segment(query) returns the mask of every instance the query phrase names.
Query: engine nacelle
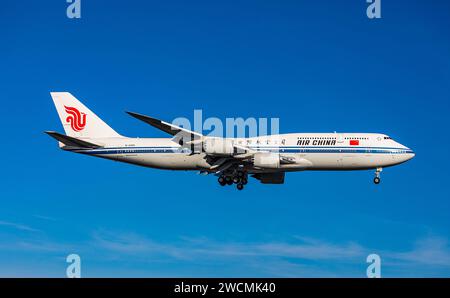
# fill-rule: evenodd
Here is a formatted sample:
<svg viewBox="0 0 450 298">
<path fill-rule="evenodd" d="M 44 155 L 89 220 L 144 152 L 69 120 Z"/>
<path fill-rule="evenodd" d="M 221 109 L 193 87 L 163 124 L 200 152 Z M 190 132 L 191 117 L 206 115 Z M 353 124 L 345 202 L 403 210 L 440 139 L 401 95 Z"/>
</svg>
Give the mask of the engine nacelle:
<svg viewBox="0 0 450 298">
<path fill-rule="evenodd" d="M 215 155 L 219 155 L 230 156 L 234 154 L 234 146 L 232 140 L 228 139 L 220 138 L 206 138 L 203 142 L 203 149 L 206 154 Z"/>
<path fill-rule="evenodd" d="M 280 157 L 279 153 L 256 153 L 253 160 L 254 166 L 262 168 L 266 168 L 275 169 L 280 168 Z"/>
</svg>

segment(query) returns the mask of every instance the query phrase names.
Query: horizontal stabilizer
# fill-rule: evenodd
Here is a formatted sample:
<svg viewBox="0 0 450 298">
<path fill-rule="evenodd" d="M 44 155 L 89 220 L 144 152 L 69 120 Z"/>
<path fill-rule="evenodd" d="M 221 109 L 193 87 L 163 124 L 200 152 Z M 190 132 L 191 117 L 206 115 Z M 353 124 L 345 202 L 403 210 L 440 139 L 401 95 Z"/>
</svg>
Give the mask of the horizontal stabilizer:
<svg viewBox="0 0 450 298">
<path fill-rule="evenodd" d="M 52 131 L 45 131 L 45 133 L 57 140 L 65 145 L 70 147 L 85 148 L 98 148 L 102 147 L 102 146 L 85 141 L 72 137 L 65 135 Z"/>
</svg>

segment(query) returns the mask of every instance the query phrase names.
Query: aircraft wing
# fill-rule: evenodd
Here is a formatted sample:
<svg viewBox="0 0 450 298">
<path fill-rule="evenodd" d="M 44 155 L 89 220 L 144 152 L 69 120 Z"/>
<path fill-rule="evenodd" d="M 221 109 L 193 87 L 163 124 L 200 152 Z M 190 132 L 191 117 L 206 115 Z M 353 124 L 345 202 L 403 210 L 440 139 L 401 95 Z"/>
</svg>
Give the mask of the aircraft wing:
<svg viewBox="0 0 450 298">
<path fill-rule="evenodd" d="M 180 133 L 192 135 L 199 138 L 203 137 L 203 135 L 196 132 L 185 129 L 164 121 L 144 115 L 137 113 L 127 111 L 128 114 L 135 118 L 147 123 L 148 124 L 169 134 L 174 136 Z"/>
<path fill-rule="evenodd" d="M 127 111 L 129 115 L 150 125 L 171 135 L 174 136 L 173 141 L 177 143 L 186 148 L 190 148 L 193 153 L 198 153 L 201 151 L 202 145 L 209 137 L 203 135 L 194 131 L 191 131 L 183 128 L 161 120 L 141 114 Z M 233 145 L 234 152 L 233 156 L 228 156 L 227 160 L 241 160 L 250 158 L 253 154 L 257 152 L 247 147 L 238 145 Z"/>
</svg>

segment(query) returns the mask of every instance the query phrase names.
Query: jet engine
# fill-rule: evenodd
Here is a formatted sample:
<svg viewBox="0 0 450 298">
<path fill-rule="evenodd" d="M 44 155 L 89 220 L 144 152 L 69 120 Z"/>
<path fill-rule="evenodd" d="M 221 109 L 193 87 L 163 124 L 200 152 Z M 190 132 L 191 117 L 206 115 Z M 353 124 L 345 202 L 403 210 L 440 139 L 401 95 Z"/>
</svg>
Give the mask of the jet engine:
<svg viewBox="0 0 450 298">
<path fill-rule="evenodd" d="M 232 140 L 223 138 L 206 138 L 203 142 L 203 150 L 204 150 L 206 154 L 213 155 L 219 155 L 230 156 L 234 154 L 234 146 Z"/>
<path fill-rule="evenodd" d="M 261 168 L 266 168 L 275 169 L 280 168 L 280 157 L 279 153 L 256 153 L 254 156 L 253 160 L 254 166 Z"/>
</svg>

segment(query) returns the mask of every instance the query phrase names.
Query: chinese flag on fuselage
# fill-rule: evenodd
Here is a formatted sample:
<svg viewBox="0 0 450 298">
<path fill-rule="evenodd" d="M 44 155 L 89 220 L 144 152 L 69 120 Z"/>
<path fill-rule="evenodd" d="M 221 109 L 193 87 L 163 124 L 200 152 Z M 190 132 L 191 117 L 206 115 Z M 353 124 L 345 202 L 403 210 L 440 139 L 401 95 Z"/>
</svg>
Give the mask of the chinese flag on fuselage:
<svg viewBox="0 0 450 298">
<path fill-rule="evenodd" d="M 350 140 L 350 145 L 357 145 L 355 146 L 359 145 L 359 140 Z"/>
</svg>

